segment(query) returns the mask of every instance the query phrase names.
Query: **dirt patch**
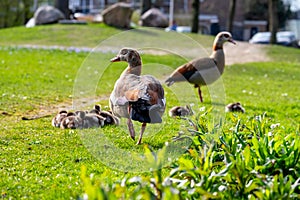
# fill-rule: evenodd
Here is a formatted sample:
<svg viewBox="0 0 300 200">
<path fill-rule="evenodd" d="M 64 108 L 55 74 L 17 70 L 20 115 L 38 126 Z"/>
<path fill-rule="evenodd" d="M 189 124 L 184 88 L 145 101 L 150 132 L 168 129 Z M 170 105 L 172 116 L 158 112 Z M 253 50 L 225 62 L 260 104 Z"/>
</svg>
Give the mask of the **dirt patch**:
<svg viewBox="0 0 300 200">
<path fill-rule="evenodd" d="M 246 42 L 237 42 L 237 44 L 236 45 L 228 44 L 224 47 L 226 63 L 226 65 L 238 64 L 250 62 L 266 62 L 271 60 L 267 55 L 264 45 L 252 44 L 250 44 Z"/>
<path fill-rule="evenodd" d="M 234 45 L 230 43 L 226 43 L 224 46 L 226 65 L 238 64 L 252 62 L 264 62 L 272 60 L 267 56 L 265 45 L 255 44 L 251 44 L 247 42 L 241 42 L 239 41 Z M 164 55 L 168 54 L 168 52 L 155 50 L 147 50 L 144 52 L 148 54 L 159 55 Z M 189 49 L 189 54 L 193 55 L 197 55 L 197 54 L 199 50 L 197 49 Z M 182 52 L 178 49 L 177 48 L 177 53 L 181 53 L 183 56 L 185 52 L 186 54 L 186 49 L 183 48 Z M 208 54 L 207 57 L 211 52 L 211 47 L 210 47 L 206 49 Z"/>
</svg>

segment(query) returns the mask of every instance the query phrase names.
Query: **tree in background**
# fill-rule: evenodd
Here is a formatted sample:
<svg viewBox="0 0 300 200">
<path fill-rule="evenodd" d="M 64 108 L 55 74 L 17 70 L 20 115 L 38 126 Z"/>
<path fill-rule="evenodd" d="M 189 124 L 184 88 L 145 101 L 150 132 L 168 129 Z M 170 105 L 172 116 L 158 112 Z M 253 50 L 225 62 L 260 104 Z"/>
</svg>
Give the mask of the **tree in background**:
<svg viewBox="0 0 300 200">
<path fill-rule="evenodd" d="M 268 0 L 268 4 L 269 8 L 268 10 L 269 18 L 269 30 L 271 33 L 270 43 L 272 44 L 276 44 L 277 41 L 276 36 L 278 28 L 278 0 Z"/>
<path fill-rule="evenodd" d="M 33 4 L 33 0 L 22 0 L 23 2 L 24 8 L 23 13 L 24 11 L 24 22 L 22 23 L 26 23 L 32 18 L 33 14 L 33 11 L 32 13 L 31 8 Z"/>
<path fill-rule="evenodd" d="M 285 4 L 283 0 L 246 0 L 247 5 L 247 9 L 245 13 L 245 19 L 248 20 L 264 20 L 268 21 L 268 30 L 272 33 L 271 42 L 272 44 L 276 43 L 276 33 L 280 28 L 284 28 L 286 22 L 292 14 L 290 9 L 290 5 L 289 4 Z"/>
<path fill-rule="evenodd" d="M 55 4 L 54 4 L 57 9 L 58 9 L 65 15 L 66 19 L 70 19 L 70 15 L 69 4 L 69 0 L 55 0 Z"/>
<path fill-rule="evenodd" d="M 248 20 L 268 20 L 268 0 L 248 0 L 244 3 L 246 4 L 245 19 Z"/>
<path fill-rule="evenodd" d="M 290 4 L 288 3 L 285 4 L 282 0 L 279 0 L 277 5 L 278 17 L 278 24 L 279 28 L 283 28 L 285 25 L 288 19 L 292 16 L 292 12 L 290 8 Z"/>
<path fill-rule="evenodd" d="M 193 0 L 192 6 L 193 10 L 192 15 L 192 23 L 191 32 L 194 33 L 198 33 L 199 27 L 199 15 L 200 5 L 200 1 L 198 0 Z"/>
<path fill-rule="evenodd" d="M 270 1 L 268 0 L 247 0 L 245 1 L 246 5 L 245 18 L 247 20 L 265 20 L 269 21 L 269 5 Z M 286 3 L 285 4 L 283 0 L 277 0 L 277 3 L 274 3 L 277 5 L 278 21 L 278 28 L 284 28 L 286 21 L 291 17 L 292 13 L 290 9 L 290 4 Z"/>
<path fill-rule="evenodd" d="M 33 1 L 34 0 L 0 0 L 0 28 L 5 28 L 15 26 L 24 25 L 33 15 L 33 14 L 30 10 L 30 6 L 32 5 Z"/>
<path fill-rule="evenodd" d="M 230 0 L 229 14 L 228 25 L 227 30 L 230 32 L 232 32 L 233 28 L 233 24 L 235 13 L 236 4 L 236 0 Z"/>
<path fill-rule="evenodd" d="M 147 10 L 151 9 L 152 5 L 152 4 L 151 0 L 141 0 L 141 15 L 145 13 Z"/>
<path fill-rule="evenodd" d="M 10 8 L 10 4 L 8 0 L 2 0 L 4 1 L 0 1 L 0 24 L 1 22 L 0 26 L 3 28 L 9 27 L 9 25 L 8 21 L 10 13 L 9 12 Z"/>
</svg>

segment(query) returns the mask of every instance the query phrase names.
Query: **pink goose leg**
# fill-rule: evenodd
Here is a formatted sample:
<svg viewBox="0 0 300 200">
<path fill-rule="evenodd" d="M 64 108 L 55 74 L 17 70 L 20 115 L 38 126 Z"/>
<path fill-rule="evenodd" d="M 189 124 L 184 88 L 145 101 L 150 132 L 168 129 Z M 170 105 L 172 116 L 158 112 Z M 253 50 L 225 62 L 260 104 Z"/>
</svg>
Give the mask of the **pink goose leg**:
<svg viewBox="0 0 300 200">
<path fill-rule="evenodd" d="M 203 102 L 202 93 L 199 85 L 198 87 L 198 93 L 200 98 L 200 102 Z"/>
<path fill-rule="evenodd" d="M 128 118 L 127 123 L 128 128 L 130 133 L 131 138 L 134 140 L 135 140 L 135 131 L 133 125 L 133 124 L 130 118 Z M 130 115 L 131 106 L 129 106 L 128 108 L 128 112 Z"/>
<path fill-rule="evenodd" d="M 137 145 L 141 144 L 143 134 L 145 130 L 147 124 L 145 123 L 143 123 L 141 129 L 139 139 L 137 143 Z"/>
</svg>

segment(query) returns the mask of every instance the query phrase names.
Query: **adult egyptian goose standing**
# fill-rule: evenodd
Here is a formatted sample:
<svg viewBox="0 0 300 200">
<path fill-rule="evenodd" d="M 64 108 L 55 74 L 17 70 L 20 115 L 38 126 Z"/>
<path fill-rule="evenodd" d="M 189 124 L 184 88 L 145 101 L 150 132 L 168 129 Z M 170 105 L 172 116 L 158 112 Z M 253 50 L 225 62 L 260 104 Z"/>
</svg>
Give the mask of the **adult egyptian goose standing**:
<svg viewBox="0 0 300 200">
<path fill-rule="evenodd" d="M 223 73 L 225 66 L 225 58 L 223 48 L 223 44 L 226 42 L 230 42 L 236 44 L 232 38 L 232 35 L 228 32 L 223 31 L 219 33 L 215 38 L 213 45 L 213 51 L 209 58 L 207 57 L 195 59 L 177 68 L 170 76 L 165 82 L 169 86 L 176 82 L 184 81 L 188 81 L 189 83 L 194 84 L 197 89 L 198 87 L 198 92 L 201 103 L 203 100 L 200 87 L 204 85 L 210 84 L 217 80 Z"/>
<path fill-rule="evenodd" d="M 133 125 L 132 120 L 138 121 L 142 123 L 140 134 L 137 144 L 141 144 L 142 137 L 146 127 L 146 123 L 162 123 L 162 118 L 160 117 L 164 114 L 166 104 L 164 96 L 164 90 L 161 84 L 157 79 L 150 75 L 145 75 L 141 76 L 141 72 L 142 64 L 141 59 L 139 54 L 136 50 L 128 48 L 122 48 L 118 54 L 115 58 L 111 59 L 111 63 L 112 62 L 124 61 L 128 63 L 128 67 L 124 70 L 120 77 L 115 84 L 114 88 L 110 96 L 110 107 L 114 115 L 120 117 L 127 118 L 127 123 L 131 138 L 135 141 L 135 133 Z"/>
</svg>

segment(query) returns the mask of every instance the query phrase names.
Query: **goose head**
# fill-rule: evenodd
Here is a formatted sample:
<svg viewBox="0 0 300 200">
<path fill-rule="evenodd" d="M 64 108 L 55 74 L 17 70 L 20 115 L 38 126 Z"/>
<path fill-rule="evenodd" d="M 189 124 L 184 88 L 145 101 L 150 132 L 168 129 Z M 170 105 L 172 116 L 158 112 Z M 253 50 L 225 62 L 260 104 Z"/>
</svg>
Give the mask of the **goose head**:
<svg viewBox="0 0 300 200">
<path fill-rule="evenodd" d="M 119 52 L 117 56 L 111 59 L 111 62 L 115 62 L 124 61 L 128 63 L 130 67 L 134 67 L 142 65 L 141 64 L 141 59 L 139 54 L 136 50 L 128 48 L 122 48 Z"/>
<path fill-rule="evenodd" d="M 219 33 L 218 33 L 216 37 L 215 38 L 214 44 L 213 48 L 214 50 L 223 49 L 223 45 L 225 42 L 229 42 L 235 44 L 237 43 L 233 40 L 231 33 L 224 31 Z"/>
</svg>

